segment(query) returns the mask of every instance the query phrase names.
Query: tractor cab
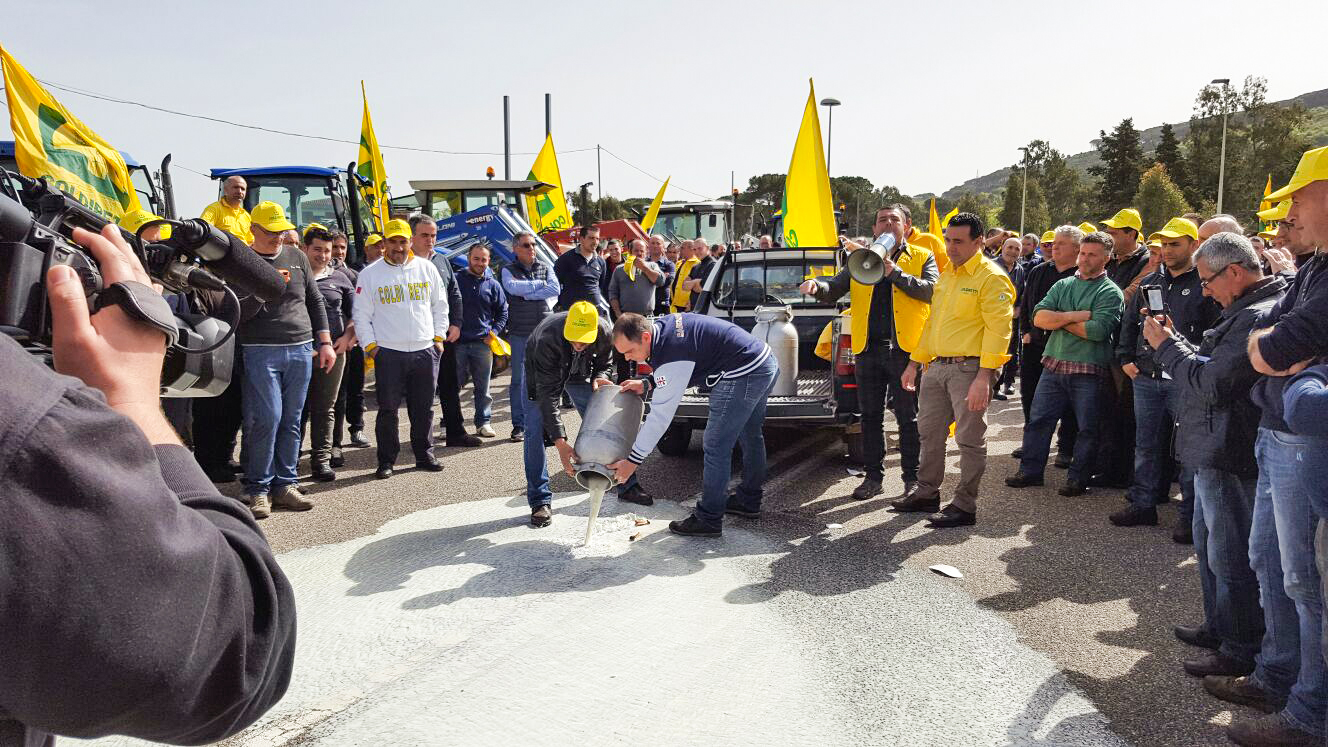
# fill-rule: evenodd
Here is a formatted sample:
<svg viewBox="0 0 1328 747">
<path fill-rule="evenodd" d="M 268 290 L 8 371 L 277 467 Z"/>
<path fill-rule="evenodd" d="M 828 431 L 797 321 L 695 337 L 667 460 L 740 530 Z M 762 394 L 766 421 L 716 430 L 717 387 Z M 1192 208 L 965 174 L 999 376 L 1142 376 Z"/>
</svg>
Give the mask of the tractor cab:
<svg viewBox="0 0 1328 747">
<path fill-rule="evenodd" d="M 351 262 L 363 260 L 363 241 L 367 234 L 365 227 L 374 225 L 367 207 L 359 198 L 359 190 L 347 187 L 348 173 L 346 169 L 305 166 L 275 166 L 255 168 L 212 169 L 209 175 L 221 185 L 230 176 L 240 176 L 246 180 L 247 188 L 244 206 L 249 211 L 261 202 L 270 201 L 280 206 L 290 221 L 301 228 L 315 222 L 332 229 L 338 229 L 346 233 L 349 239 Z"/>
<path fill-rule="evenodd" d="M 436 221 L 444 220 L 483 208 L 504 206 L 524 220 L 528 220 L 524 197 L 530 193 L 538 194 L 551 188 L 548 184 L 533 180 L 511 180 L 480 179 L 476 180 L 411 180 L 410 185 L 414 191 L 414 203 L 410 206 L 430 216 Z M 393 200 L 393 207 L 406 206 L 410 197 Z"/>
</svg>

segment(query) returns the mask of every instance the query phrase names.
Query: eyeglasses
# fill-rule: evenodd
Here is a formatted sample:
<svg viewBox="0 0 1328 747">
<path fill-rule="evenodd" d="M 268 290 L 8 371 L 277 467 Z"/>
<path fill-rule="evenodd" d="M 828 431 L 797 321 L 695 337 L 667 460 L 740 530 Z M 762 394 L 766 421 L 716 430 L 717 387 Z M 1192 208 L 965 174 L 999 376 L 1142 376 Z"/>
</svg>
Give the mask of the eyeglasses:
<svg viewBox="0 0 1328 747">
<path fill-rule="evenodd" d="M 521 242 L 517 244 L 518 247 L 525 248 L 534 248 L 536 244 L 526 241 L 528 242 Z"/>
<path fill-rule="evenodd" d="M 1225 265 L 1216 273 L 1207 279 L 1201 279 L 1201 288 L 1206 288 L 1219 277 L 1230 267 L 1238 263 L 1232 262 Z"/>
</svg>

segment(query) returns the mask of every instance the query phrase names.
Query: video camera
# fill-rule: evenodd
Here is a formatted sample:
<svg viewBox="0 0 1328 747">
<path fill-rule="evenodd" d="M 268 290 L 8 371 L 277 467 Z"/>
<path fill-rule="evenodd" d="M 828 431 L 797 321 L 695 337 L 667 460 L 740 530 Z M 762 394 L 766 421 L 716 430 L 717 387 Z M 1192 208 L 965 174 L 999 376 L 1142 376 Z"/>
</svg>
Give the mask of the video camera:
<svg viewBox="0 0 1328 747">
<path fill-rule="evenodd" d="M 185 293 L 194 290 L 219 291 L 226 296 L 221 308 L 229 318 L 225 320 L 183 309 L 168 318 L 169 310 L 159 298 L 129 299 L 119 284 L 106 289 L 96 258 L 72 241 L 72 229 L 79 227 L 99 234 L 108 221 L 41 179 L 34 180 L 0 169 L 0 331 L 12 337 L 29 352 L 51 365 L 51 324 L 45 279 L 50 266 L 62 264 L 72 267 L 82 282 L 92 313 L 113 301 L 135 317 L 165 332 L 169 341 L 161 377 L 161 394 L 165 397 L 217 396 L 229 385 L 234 357 L 234 332 L 240 320 L 240 299 L 231 286 L 261 302 L 275 301 L 285 291 L 285 281 L 279 273 L 245 244 L 199 219 L 148 221 L 135 234 L 123 233 L 148 274 L 168 292 Z M 171 226 L 171 238 L 145 244 L 141 237 L 146 229 L 160 225 Z"/>
</svg>

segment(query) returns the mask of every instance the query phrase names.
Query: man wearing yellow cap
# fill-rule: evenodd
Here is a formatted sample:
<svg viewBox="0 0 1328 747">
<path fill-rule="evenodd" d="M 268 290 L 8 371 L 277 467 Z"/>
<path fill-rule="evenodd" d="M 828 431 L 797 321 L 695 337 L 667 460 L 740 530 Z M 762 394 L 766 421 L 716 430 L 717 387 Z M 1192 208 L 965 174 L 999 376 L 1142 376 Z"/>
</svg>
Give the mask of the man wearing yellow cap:
<svg viewBox="0 0 1328 747">
<path fill-rule="evenodd" d="M 126 212 L 118 221 L 120 226 L 133 235 L 145 224 L 151 221 L 160 220 L 161 217 L 142 209 Z M 160 239 L 161 230 L 165 225 L 157 225 L 149 228 L 143 232 L 141 239 L 146 243 L 155 242 Z"/>
<path fill-rule="evenodd" d="M 432 450 L 432 404 L 440 361 L 449 325 L 449 300 L 436 267 L 411 253 L 412 230 L 406 220 L 394 219 L 386 223 L 383 258 L 361 270 L 356 287 L 353 314 L 354 328 L 367 357 L 375 363 L 378 412 L 375 430 L 378 466 L 375 476 L 379 479 L 391 478 L 400 447 L 397 411 L 405 400 L 410 423 L 410 441 L 418 470 L 436 472 L 442 469 Z"/>
<path fill-rule="evenodd" d="M 372 232 L 367 235 L 364 248 L 365 254 L 365 265 L 371 264 L 381 258 L 382 254 L 382 244 L 383 238 L 381 234 L 377 232 Z"/>
<path fill-rule="evenodd" d="M 208 223 L 235 236 L 248 245 L 253 245 L 254 236 L 251 230 L 252 219 L 248 211 L 244 210 L 244 201 L 247 191 L 247 182 L 243 176 L 233 175 L 223 181 L 223 193 L 220 199 L 205 208 L 201 216 Z"/>
<path fill-rule="evenodd" d="M 537 324 L 528 337 L 524 362 L 522 403 L 526 433 L 523 443 L 523 455 L 531 526 L 547 527 L 552 519 L 551 500 L 546 460 L 546 439 L 556 446 L 564 471 L 574 475 L 575 454 L 560 416 L 559 401 L 564 390 L 570 394 L 579 413 L 584 414 L 593 390 L 606 383 L 612 383 L 614 364 L 611 328 L 594 305 L 586 301 L 576 301 L 567 311 L 550 314 Z M 618 499 L 650 506 L 654 499 L 641 488 L 634 475 L 619 488 Z"/>
<path fill-rule="evenodd" d="M 294 228 L 277 204 L 265 201 L 255 207 L 252 215 L 253 249 L 287 279 L 286 291 L 276 303 L 263 304 L 256 314 L 240 324 L 236 337 L 241 350 L 245 372 L 242 402 L 244 438 L 244 488 L 255 518 L 265 518 L 274 507 L 306 511 L 314 505 L 299 492 L 297 471 L 302 436 L 300 422 L 315 359 L 323 371 L 330 371 L 336 363 L 322 296 L 306 255 L 297 248 L 280 246 L 281 236 Z"/>
</svg>

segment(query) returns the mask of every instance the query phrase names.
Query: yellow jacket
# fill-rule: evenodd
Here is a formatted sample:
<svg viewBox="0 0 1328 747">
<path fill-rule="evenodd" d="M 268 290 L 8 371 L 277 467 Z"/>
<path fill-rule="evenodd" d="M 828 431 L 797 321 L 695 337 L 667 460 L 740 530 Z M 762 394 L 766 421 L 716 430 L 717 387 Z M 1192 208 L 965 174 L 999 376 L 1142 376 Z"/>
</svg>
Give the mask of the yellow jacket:
<svg viewBox="0 0 1328 747">
<path fill-rule="evenodd" d="M 683 289 L 682 285 L 689 277 L 690 273 L 695 266 L 701 262 L 694 257 L 684 261 L 678 270 L 672 294 L 670 313 L 679 313 L 687 310 L 692 292 Z"/>
<path fill-rule="evenodd" d="M 868 340 L 870 312 L 875 285 L 866 285 L 851 279 L 851 275 L 846 267 L 830 279 L 821 283 L 822 290 L 815 295 L 824 302 L 840 298 L 847 290 L 850 298 L 850 329 L 852 349 L 855 354 L 865 350 Z M 912 297 L 895 282 L 883 279 L 878 285 L 889 283 L 892 292 L 893 328 L 892 340 L 903 350 L 910 352 L 916 347 L 920 333 L 930 312 L 930 302 Z M 900 273 L 909 277 L 907 282 L 915 283 L 919 280 L 934 283 L 937 275 L 931 253 L 924 248 L 905 243 L 895 263 Z"/>
<path fill-rule="evenodd" d="M 941 274 L 933 295 L 931 313 L 923 329 L 917 349 L 912 352 L 911 359 L 918 363 L 928 363 L 938 357 L 979 357 L 981 368 L 996 369 L 1011 359 L 1008 353 L 1015 290 L 1010 278 L 980 251 L 961 266 L 951 267 Z"/>
</svg>

